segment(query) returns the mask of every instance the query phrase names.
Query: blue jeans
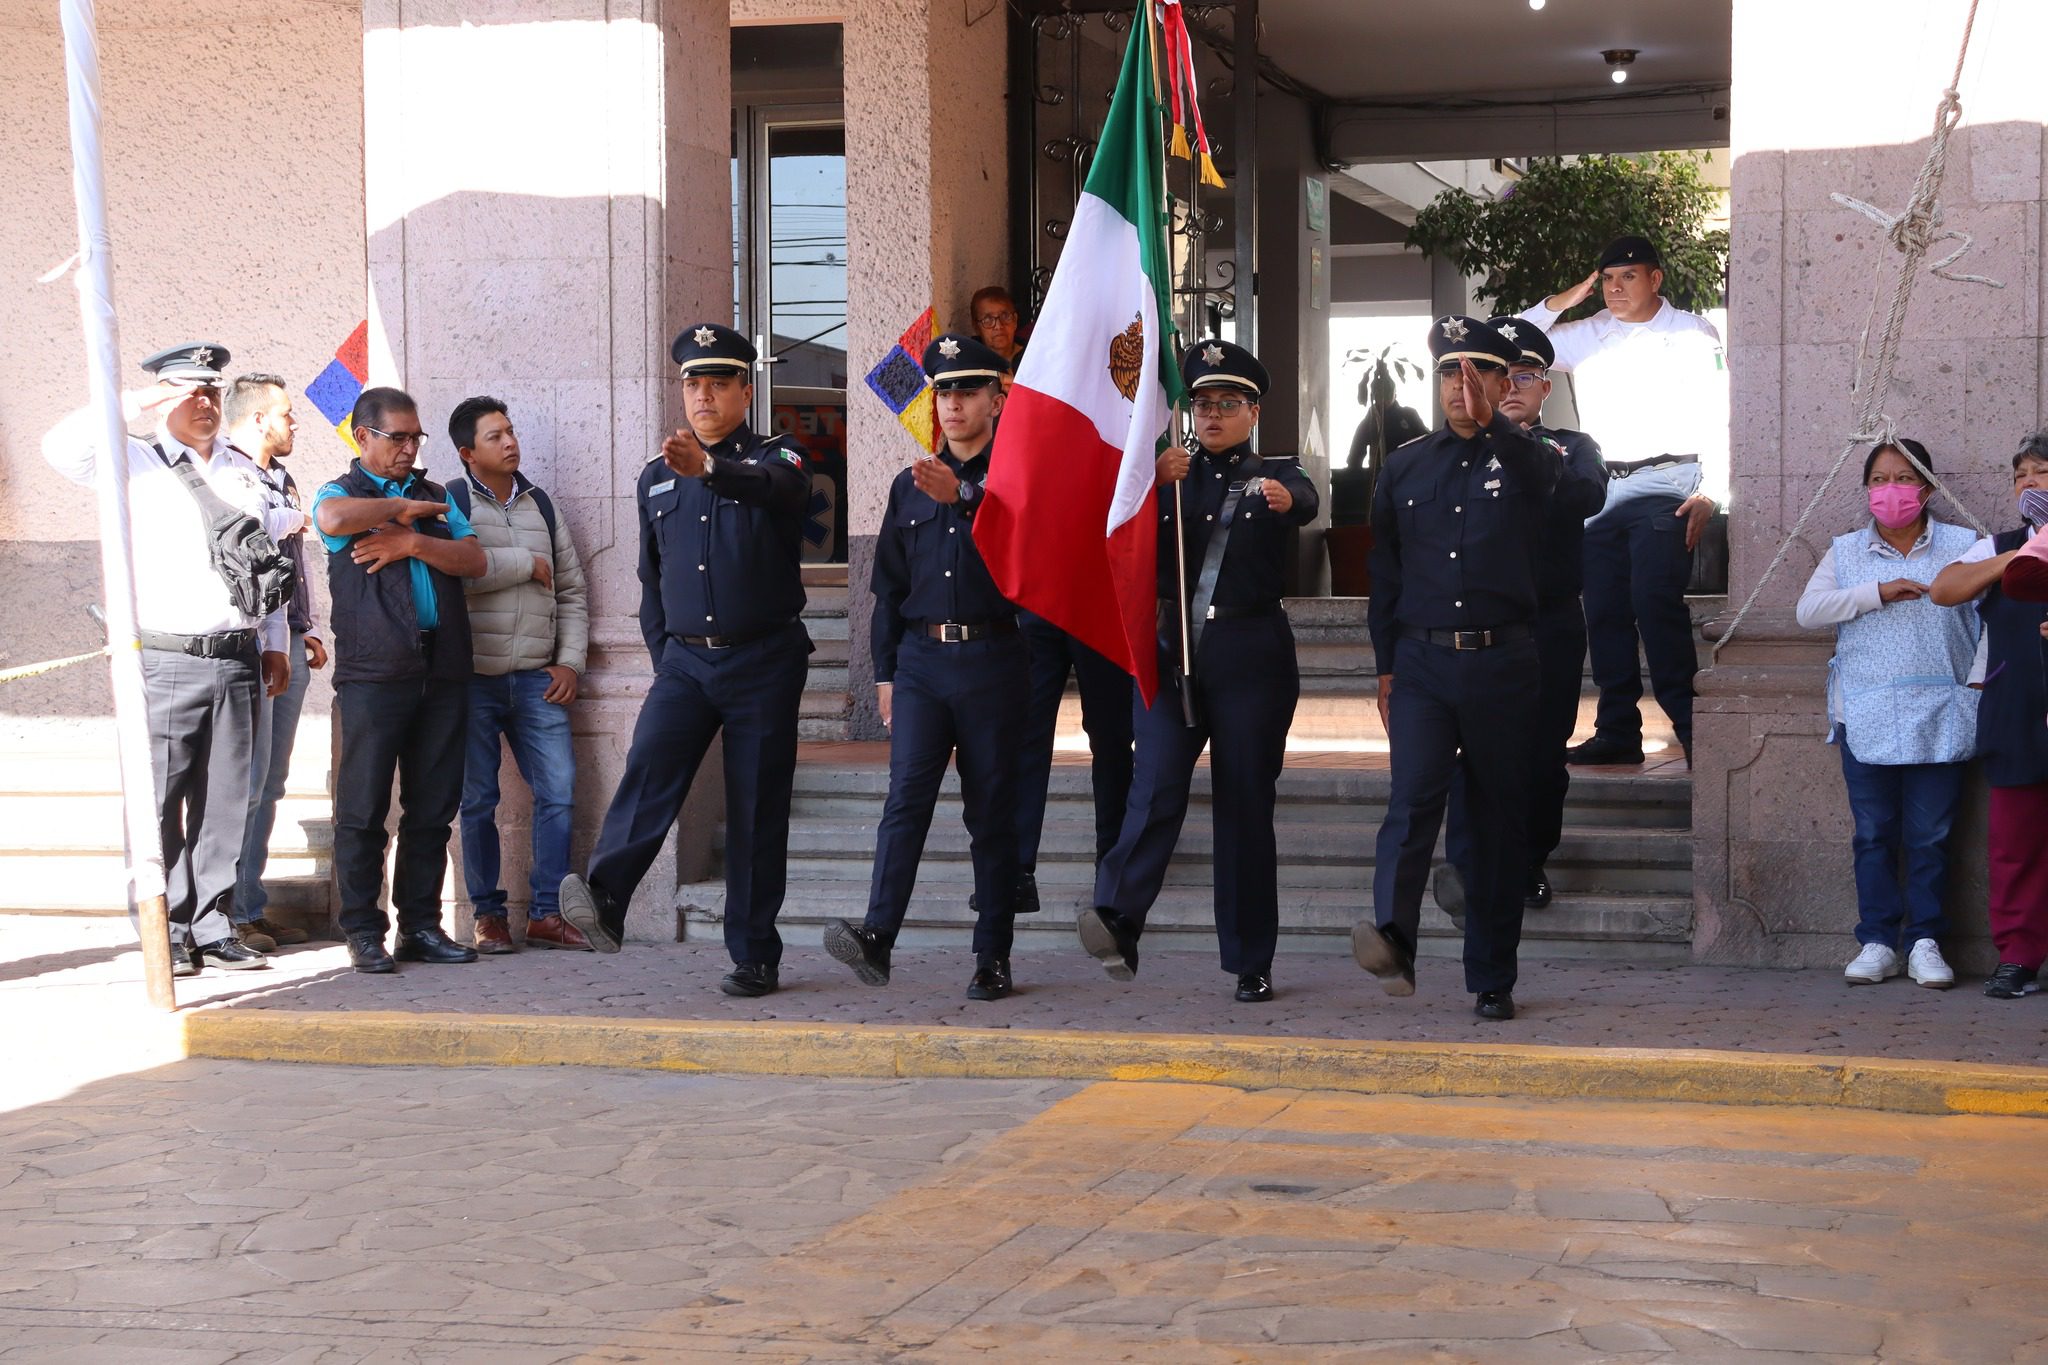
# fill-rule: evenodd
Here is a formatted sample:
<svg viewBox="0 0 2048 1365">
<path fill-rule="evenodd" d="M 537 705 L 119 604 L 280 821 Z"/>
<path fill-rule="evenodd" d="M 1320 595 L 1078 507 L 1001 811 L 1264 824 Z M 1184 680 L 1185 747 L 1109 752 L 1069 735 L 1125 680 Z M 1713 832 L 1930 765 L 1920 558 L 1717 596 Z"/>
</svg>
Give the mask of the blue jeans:
<svg viewBox="0 0 2048 1365">
<path fill-rule="evenodd" d="M 260 697 L 253 745 L 249 791 L 250 800 L 231 915 L 236 924 L 248 924 L 263 917 L 269 901 L 262 880 L 267 864 L 269 843 L 275 826 L 277 805 L 286 788 L 292 751 L 310 677 L 303 633 L 290 634 L 288 654 L 290 681 L 286 691 L 274 698 Z"/>
<path fill-rule="evenodd" d="M 471 676 L 466 758 L 460 812 L 464 882 L 477 917 L 506 916 L 506 894 L 500 885 L 500 850 L 496 816 L 499 799 L 500 735 L 509 743 L 517 766 L 533 794 L 530 919 L 559 913 L 559 885 L 570 869 L 574 761 L 568 708 L 541 700 L 551 681 L 545 668 L 495 676 Z"/>
<path fill-rule="evenodd" d="M 1835 729 L 1854 826 L 1854 866 L 1859 908 L 1858 942 L 1907 949 L 1920 938 L 1940 939 L 1946 927 L 1942 903 L 1949 857 L 1947 843 L 1961 793 L 1965 764 L 1866 765 L 1855 757 L 1840 726 Z"/>
</svg>

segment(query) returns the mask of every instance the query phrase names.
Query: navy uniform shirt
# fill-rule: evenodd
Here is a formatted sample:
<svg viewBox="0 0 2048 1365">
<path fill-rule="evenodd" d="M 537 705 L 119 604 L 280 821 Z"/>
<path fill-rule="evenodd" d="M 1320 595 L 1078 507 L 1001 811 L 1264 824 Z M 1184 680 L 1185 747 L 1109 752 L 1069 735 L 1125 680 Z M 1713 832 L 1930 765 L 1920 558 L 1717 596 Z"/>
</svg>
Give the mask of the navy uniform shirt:
<svg viewBox="0 0 2048 1365">
<path fill-rule="evenodd" d="M 708 449 L 713 463 L 708 479 L 679 477 L 658 457 L 644 467 L 636 489 L 640 521 L 641 628 L 657 667 L 669 638 L 691 636 L 745 637 L 765 634 L 797 618 L 806 603 L 799 570 L 803 523 L 811 493 L 802 448 L 787 436 L 759 437 L 744 424 Z"/>
<path fill-rule="evenodd" d="M 959 478 L 975 486 L 976 496 L 944 505 L 918 489 L 907 466 L 894 479 L 877 545 L 871 587 L 875 600 L 872 617 L 871 650 L 877 683 L 893 682 L 900 643 L 905 633 L 932 623 L 980 624 L 1014 616 L 1016 608 L 998 591 L 972 539 L 972 521 L 989 464 L 990 448 L 963 463 L 946 450 L 937 455 Z"/>
<path fill-rule="evenodd" d="M 1564 458 L 1546 521 L 1537 582 L 1540 606 L 1547 608 L 1577 596 L 1583 589 L 1584 522 L 1598 514 L 1604 505 L 1608 477 L 1601 449 L 1592 437 L 1576 430 L 1551 428 L 1538 424 L 1528 430 L 1559 448 Z"/>
<path fill-rule="evenodd" d="M 1446 426 L 1392 451 L 1376 485 L 1371 522 L 1374 532 L 1368 625 L 1380 671 L 1391 671 L 1398 633 L 1426 629 L 1477 630 L 1533 621 L 1538 609 L 1538 565 L 1551 500 L 1563 463 L 1558 452 L 1497 411 L 1488 427 L 1465 439 Z"/>
<path fill-rule="evenodd" d="M 1278 605 L 1283 594 L 1286 563 L 1289 555 L 1287 529 L 1312 522 L 1319 508 L 1319 495 L 1294 456 L 1264 456 L 1249 475 L 1281 482 L 1293 496 L 1292 506 L 1284 513 L 1273 513 L 1263 497 L 1241 496 L 1219 568 L 1212 606 L 1233 610 L 1254 610 Z M 1183 531 L 1186 550 L 1187 589 L 1191 601 L 1195 594 L 1210 537 L 1232 484 L 1243 485 L 1248 475 L 1241 468 L 1251 448 L 1248 441 L 1219 454 L 1197 448 L 1181 489 L 1187 519 Z M 1160 518 L 1158 545 L 1158 589 L 1162 602 L 1175 601 L 1177 565 L 1173 539 L 1175 497 L 1171 484 L 1156 489 Z"/>
</svg>

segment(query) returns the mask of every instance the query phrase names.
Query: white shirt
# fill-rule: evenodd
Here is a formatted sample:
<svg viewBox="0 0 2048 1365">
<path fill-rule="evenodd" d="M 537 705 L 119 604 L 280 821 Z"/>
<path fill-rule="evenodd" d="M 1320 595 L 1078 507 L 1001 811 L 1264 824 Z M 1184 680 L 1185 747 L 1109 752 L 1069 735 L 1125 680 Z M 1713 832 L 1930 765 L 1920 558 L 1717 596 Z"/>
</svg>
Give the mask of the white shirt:
<svg viewBox="0 0 2048 1365">
<path fill-rule="evenodd" d="M 130 436 L 124 451 L 138 627 L 171 634 L 198 635 L 255 627 L 264 652 L 286 652 L 289 635 L 283 608 L 259 620 L 239 610 L 213 566 L 205 523 L 189 489 L 149 443 Z M 170 459 L 194 458 L 212 491 L 228 504 L 261 520 L 267 511 L 261 469 L 216 435 L 211 459 L 204 459 L 161 429 L 155 438 Z M 97 414 L 86 409 L 61 421 L 42 442 L 46 462 L 73 482 L 90 487 L 97 477 Z"/>
<path fill-rule="evenodd" d="M 1540 301 L 1519 315 L 1543 328 L 1557 353 L 1552 368 L 1572 374 L 1580 427 L 1600 443 L 1606 460 L 1624 464 L 1668 454 L 1697 454 L 1701 463 L 1701 491 L 1725 506 L 1729 480 L 1728 379 L 1722 339 L 1710 321 L 1660 298 L 1658 311 L 1648 322 L 1626 323 L 1604 309 L 1590 318 L 1556 325 L 1559 314 Z"/>
</svg>

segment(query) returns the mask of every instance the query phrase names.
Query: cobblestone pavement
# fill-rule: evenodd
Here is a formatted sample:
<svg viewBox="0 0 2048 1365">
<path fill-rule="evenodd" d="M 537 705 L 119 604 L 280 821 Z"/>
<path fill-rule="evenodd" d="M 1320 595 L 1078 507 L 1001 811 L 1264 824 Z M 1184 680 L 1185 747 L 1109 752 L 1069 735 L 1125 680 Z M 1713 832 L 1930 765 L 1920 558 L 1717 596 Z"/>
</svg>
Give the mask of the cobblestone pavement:
<svg viewBox="0 0 2048 1365">
<path fill-rule="evenodd" d="M 1007 1001 L 978 1005 L 963 999 L 972 959 L 954 948 L 900 951 L 890 987 L 866 989 L 814 943 L 793 942 L 784 960 L 782 992 L 758 1001 L 732 1000 L 716 990 L 728 959 L 717 944 L 630 944 L 618 955 L 529 951 L 452 968 L 407 964 L 392 976 L 366 977 L 349 972 L 344 948 L 329 943 L 282 951 L 268 973 L 209 973 L 177 984 L 180 1001 L 240 1009 L 369 1010 L 1175 1032 L 1402 1041 L 1482 1041 L 1575 1046 L 1690 1047 L 2048 1066 L 2048 994 L 2011 1002 L 1986 999 L 1972 980 L 1945 992 L 1918 988 L 1902 978 L 1874 987 L 1847 987 L 1837 973 L 1525 961 L 1516 994 L 1522 1015 L 1507 1025 L 1475 1020 L 1455 961 L 1424 959 L 1415 998 L 1390 1000 L 1343 955 L 1287 953 L 1276 966 L 1279 999 L 1262 1006 L 1237 1005 L 1212 956 L 1189 952 L 1147 954 L 1136 982 L 1119 985 L 1077 950 L 1023 952 L 1014 961 L 1020 992 Z M 71 1000 L 76 1008 L 140 998 L 140 959 L 123 921 L 0 916 L 0 941 L 17 960 L 0 966 L 0 1012 L 17 992 Z"/>
<path fill-rule="evenodd" d="M 2046 1351 L 2039 1121 L 1556 1101 L 1436 1101 L 1176 1085 L 746 1079 L 573 1069 L 424 1070 L 183 1061 L 0 1115 L 0 1360 L 258 1363 L 669 1361 L 1322 1361 L 1369 1357 L 1455 1361 L 2038 1361 Z"/>
</svg>

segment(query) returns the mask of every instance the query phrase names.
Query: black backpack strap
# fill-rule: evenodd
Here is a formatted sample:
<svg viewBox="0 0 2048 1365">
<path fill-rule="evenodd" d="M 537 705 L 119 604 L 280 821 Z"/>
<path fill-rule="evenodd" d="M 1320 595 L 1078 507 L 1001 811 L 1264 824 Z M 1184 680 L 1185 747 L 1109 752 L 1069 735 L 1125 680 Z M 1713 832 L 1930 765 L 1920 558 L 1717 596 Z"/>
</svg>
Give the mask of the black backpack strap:
<svg viewBox="0 0 2048 1365">
<path fill-rule="evenodd" d="M 558 553 L 558 517 L 556 509 L 549 495 L 537 486 L 529 486 L 529 492 L 544 519 L 548 531 L 552 551 Z"/>
<path fill-rule="evenodd" d="M 472 511 L 471 494 L 465 477 L 451 481 L 444 490 L 450 503 L 456 506 L 465 518 L 470 518 Z"/>
</svg>

